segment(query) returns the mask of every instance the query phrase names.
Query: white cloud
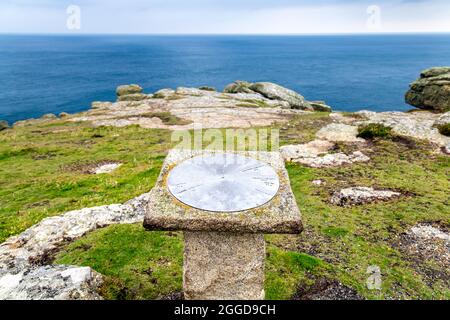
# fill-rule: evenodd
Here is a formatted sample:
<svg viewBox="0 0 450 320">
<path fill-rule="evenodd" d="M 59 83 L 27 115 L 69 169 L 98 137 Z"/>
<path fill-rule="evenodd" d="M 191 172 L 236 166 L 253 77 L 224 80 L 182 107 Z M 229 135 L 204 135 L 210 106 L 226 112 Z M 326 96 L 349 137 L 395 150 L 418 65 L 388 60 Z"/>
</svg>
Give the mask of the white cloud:
<svg viewBox="0 0 450 320">
<path fill-rule="evenodd" d="M 46 0 L 34 1 L 22 0 L 20 1 L 7 1 L 0 4 L 0 32 L 35 33 L 71 33 L 66 28 L 66 7 L 71 3 L 80 5 L 82 12 L 82 26 L 81 33 L 258 33 L 263 34 L 286 33 L 298 34 L 305 33 L 357 33 L 370 31 L 366 28 L 367 15 L 366 10 L 371 1 L 336 1 L 332 0 L 310 1 L 296 1 L 284 0 L 275 5 L 273 1 L 260 0 L 261 6 L 252 0 L 245 5 L 239 6 L 234 2 L 214 1 L 198 0 L 191 2 L 176 0 L 160 0 L 146 1 L 140 0 L 118 1 L 87 1 L 83 0 L 73 1 L 54 1 Z M 400 0 L 390 1 L 380 0 L 383 32 L 417 32 L 450 31 L 450 2 L 437 0 L 423 1 Z M 298 6 L 294 3 L 304 3 Z"/>
</svg>

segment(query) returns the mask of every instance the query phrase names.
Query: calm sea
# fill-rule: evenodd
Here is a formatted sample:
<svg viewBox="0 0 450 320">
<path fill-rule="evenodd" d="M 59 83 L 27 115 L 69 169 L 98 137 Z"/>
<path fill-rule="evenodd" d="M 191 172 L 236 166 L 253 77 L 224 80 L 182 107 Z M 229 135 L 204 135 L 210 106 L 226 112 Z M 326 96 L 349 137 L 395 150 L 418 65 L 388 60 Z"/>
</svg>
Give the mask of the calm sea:
<svg viewBox="0 0 450 320">
<path fill-rule="evenodd" d="M 20 36 L 6 35 L 0 36 L 0 118 L 11 122 L 48 113 L 75 112 L 88 109 L 92 100 L 114 100 L 116 85 L 138 82 L 148 93 L 166 87 L 211 85 L 221 90 L 227 84 L 237 79 L 252 81 L 271 81 L 296 90 L 310 100 L 325 100 L 337 110 L 351 111 L 366 109 L 377 111 L 394 110 L 407 110 L 403 97 L 409 83 L 416 78 L 421 70 L 433 66 L 450 65 L 450 35 L 434 35 L 309 36 Z"/>
</svg>

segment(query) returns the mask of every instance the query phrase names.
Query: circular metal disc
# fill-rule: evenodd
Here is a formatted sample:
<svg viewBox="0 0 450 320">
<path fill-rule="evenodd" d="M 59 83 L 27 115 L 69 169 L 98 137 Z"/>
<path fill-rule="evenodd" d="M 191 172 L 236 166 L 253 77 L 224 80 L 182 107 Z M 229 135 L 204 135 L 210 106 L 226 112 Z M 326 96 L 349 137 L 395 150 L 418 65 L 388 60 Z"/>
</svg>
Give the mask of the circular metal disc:
<svg viewBox="0 0 450 320">
<path fill-rule="evenodd" d="M 218 154 L 216 155 L 200 156 L 192 158 L 183 162 L 171 170 L 168 177 L 168 187 L 173 196 L 185 204 L 201 210 L 217 212 L 238 212 L 258 207 L 267 203 L 275 196 L 279 188 L 279 177 L 273 168 L 258 160 L 233 154 Z"/>
</svg>

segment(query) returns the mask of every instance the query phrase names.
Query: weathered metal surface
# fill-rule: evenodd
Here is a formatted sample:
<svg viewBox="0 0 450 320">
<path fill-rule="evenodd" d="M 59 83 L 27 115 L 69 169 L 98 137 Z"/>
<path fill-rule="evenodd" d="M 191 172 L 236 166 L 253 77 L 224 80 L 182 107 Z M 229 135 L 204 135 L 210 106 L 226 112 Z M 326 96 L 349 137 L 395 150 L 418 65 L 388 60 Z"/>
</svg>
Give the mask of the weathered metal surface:
<svg viewBox="0 0 450 320">
<path fill-rule="evenodd" d="M 173 196 L 183 203 L 194 208 L 214 212 L 237 212 L 252 209 L 268 203 L 278 192 L 280 185 L 278 175 L 272 167 L 265 163 L 255 159 L 234 154 L 217 154 L 194 157 L 181 163 L 170 171 L 167 182 L 169 190 Z"/>
</svg>

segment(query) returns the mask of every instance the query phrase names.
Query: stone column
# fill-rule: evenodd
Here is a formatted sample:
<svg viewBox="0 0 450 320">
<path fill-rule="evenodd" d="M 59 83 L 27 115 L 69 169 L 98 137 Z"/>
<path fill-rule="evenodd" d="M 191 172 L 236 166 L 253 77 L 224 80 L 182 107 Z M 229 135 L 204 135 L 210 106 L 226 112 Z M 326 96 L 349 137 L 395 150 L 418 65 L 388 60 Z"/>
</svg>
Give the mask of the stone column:
<svg viewBox="0 0 450 320">
<path fill-rule="evenodd" d="M 265 245 L 264 236 L 260 234 L 243 234 L 223 232 L 184 232 L 184 241 L 185 245 L 183 281 L 184 295 L 187 300 L 257 300 L 264 299 L 264 281 Z"/>
<path fill-rule="evenodd" d="M 183 282 L 185 298 L 189 300 L 199 299 L 204 300 L 222 299 L 227 300 L 255 300 L 264 299 L 264 279 L 265 249 L 264 234 L 298 234 L 303 230 L 300 212 L 290 186 L 288 173 L 285 168 L 283 159 L 279 153 L 263 152 L 239 152 L 235 154 L 255 159 L 272 167 L 278 176 L 279 188 L 275 196 L 266 203 L 250 209 L 232 212 L 204 210 L 185 204 L 172 194 L 167 186 L 170 173 L 187 160 L 200 155 L 211 155 L 215 152 L 203 150 L 171 150 L 167 156 L 159 177 L 150 195 L 143 225 L 148 230 L 183 231 L 185 244 Z M 258 182 L 265 181 L 265 174 L 254 172 L 252 177 Z M 235 193 L 230 199 L 239 198 Z M 226 188 L 221 192 L 227 192 Z"/>
</svg>

